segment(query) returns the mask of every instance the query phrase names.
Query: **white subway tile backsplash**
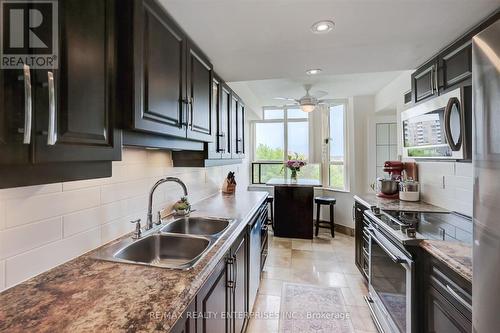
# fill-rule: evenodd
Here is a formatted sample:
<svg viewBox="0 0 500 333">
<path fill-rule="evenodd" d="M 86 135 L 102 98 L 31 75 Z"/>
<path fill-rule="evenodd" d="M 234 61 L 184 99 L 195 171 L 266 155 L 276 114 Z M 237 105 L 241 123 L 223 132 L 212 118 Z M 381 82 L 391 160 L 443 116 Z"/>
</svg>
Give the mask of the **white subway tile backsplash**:
<svg viewBox="0 0 500 333">
<path fill-rule="evenodd" d="M 100 178 L 96 179 L 93 179 L 76 181 L 68 182 L 62 184 L 63 191 L 69 191 L 86 188 L 99 186 L 100 185 L 106 182 L 108 178 Z"/>
<path fill-rule="evenodd" d="M 0 261 L 0 292 L 6 288 L 5 283 L 5 261 Z"/>
<path fill-rule="evenodd" d="M 10 287 L 33 276 L 56 266 L 64 262 L 74 258 L 99 246 L 100 244 L 100 236 L 99 229 L 97 228 L 92 230 L 67 238 L 54 242 L 44 246 L 7 259 L 5 267 L 6 271 L 6 287 Z"/>
<path fill-rule="evenodd" d="M 244 186 L 249 172 L 241 166 L 235 166 L 204 168 L 173 168 L 170 152 L 125 148 L 123 152 L 123 161 L 113 162 L 113 177 L 0 190 L 0 290 L 9 287 L 132 231 L 135 226 L 129 222 L 140 217 L 145 225 L 149 189 L 160 177 L 171 176 L 179 177 L 187 184 L 190 202 L 194 204 L 198 201 L 218 192 L 224 178 L 228 171 L 237 171 L 238 186 Z M 153 218 L 156 219 L 156 212 L 163 209 L 171 210 L 173 203 L 183 196 L 182 188 L 174 182 L 160 185 L 155 193 L 153 203 Z"/>
<path fill-rule="evenodd" d="M 0 203 L 0 231 L 4 229 L 5 227 L 5 213 L 4 204 L 1 200 Z"/>
<path fill-rule="evenodd" d="M 101 223 L 102 219 L 102 207 L 96 207 L 89 209 L 84 210 L 71 214 L 63 216 L 63 237 L 66 238 L 72 235 L 97 227 Z"/>
<path fill-rule="evenodd" d="M 6 227 L 12 227 L 28 223 L 34 221 L 48 218 L 73 212 L 79 210 L 92 207 L 99 205 L 100 197 L 100 193 L 99 188 L 91 188 L 75 191 L 63 192 L 10 200 L 5 201 L 6 221 Z"/>
<path fill-rule="evenodd" d="M 422 200 L 449 210 L 456 211 L 463 214 L 471 216 L 472 212 L 473 189 L 472 164 L 468 163 L 444 162 L 418 162 L 419 180 L 421 184 L 421 194 Z M 444 178 L 444 189 L 443 186 L 443 176 Z"/>
<path fill-rule="evenodd" d="M 116 201 L 125 199 L 147 193 L 148 189 L 150 188 L 149 184 L 152 183 L 148 180 L 138 180 L 134 181 L 107 185 L 101 186 L 101 203 L 108 203 Z"/>
<path fill-rule="evenodd" d="M 0 232 L 0 259 L 4 259 L 21 253 L 54 241 L 58 240 L 62 238 L 62 218 L 59 217 L 54 219 L 46 220 L 29 224 L 14 228 L 7 229 Z"/>
<path fill-rule="evenodd" d="M 473 167 L 472 163 L 456 163 L 456 176 L 465 177 L 472 177 L 473 175 Z"/>
<path fill-rule="evenodd" d="M 142 216 L 137 215 L 129 215 L 123 218 L 120 218 L 109 223 L 105 224 L 101 227 L 101 240 L 102 244 L 106 243 L 134 230 L 136 225 L 129 221 L 135 220 L 141 217 L 141 223 L 144 227 L 145 223 L 145 214 Z"/>
<path fill-rule="evenodd" d="M 21 187 L 5 189 L 0 189 L 0 200 L 12 199 L 16 198 L 29 197 L 45 194 L 58 192 L 62 192 L 62 183 L 55 183 L 51 184 Z"/>
</svg>

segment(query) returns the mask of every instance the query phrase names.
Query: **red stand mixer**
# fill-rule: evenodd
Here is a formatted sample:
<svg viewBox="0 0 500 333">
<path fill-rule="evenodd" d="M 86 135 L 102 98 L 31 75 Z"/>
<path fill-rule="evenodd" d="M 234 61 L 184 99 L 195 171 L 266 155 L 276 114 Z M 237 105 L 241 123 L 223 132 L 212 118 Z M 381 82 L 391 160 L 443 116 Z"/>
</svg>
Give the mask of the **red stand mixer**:
<svg viewBox="0 0 500 333">
<path fill-rule="evenodd" d="M 389 178 L 387 179 L 379 177 L 376 182 L 376 188 L 377 196 L 385 198 L 398 199 L 399 197 L 399 181 L 401 180 L 401 176 L 402 172 L 405 168 L 404 162 L 398 161 L 386 161 L 384 164 L 383 171 L 389 174 Z"/>
</svg>

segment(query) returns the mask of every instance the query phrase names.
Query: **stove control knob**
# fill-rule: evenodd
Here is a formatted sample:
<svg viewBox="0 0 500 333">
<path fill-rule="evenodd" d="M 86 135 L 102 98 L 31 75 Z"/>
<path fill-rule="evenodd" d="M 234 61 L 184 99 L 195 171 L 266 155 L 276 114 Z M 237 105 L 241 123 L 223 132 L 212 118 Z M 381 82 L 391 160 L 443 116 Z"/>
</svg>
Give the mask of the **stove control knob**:
<svg viewBox="0 0 500 333">
<path fill-rule="evenodd" d="M 412 227 L 410 227 L 406 229 L 406 233 L 408 237 L 413 238 L 417 237 L 416 236 L 416 229 Z"/>
</svg>

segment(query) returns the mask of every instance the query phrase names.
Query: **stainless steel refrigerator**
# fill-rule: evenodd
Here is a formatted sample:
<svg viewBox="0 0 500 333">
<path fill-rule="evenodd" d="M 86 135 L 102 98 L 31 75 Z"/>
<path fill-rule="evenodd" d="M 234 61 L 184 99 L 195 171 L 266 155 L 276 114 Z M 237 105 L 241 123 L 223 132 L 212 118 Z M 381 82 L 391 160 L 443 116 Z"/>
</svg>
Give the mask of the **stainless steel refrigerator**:
<svg viewBox="0 0 500 333">
<path fill-rule="evenodd" d="M 474 206 L 473 210 L 474 224 L 473 269 L 473 331 L 480 333 L 500 332 L 500 326 L 500 19 L 477 35 L 473 39 L 473 115 L 474 141 L 473 145 L 474 191 Z"/>
</svg>

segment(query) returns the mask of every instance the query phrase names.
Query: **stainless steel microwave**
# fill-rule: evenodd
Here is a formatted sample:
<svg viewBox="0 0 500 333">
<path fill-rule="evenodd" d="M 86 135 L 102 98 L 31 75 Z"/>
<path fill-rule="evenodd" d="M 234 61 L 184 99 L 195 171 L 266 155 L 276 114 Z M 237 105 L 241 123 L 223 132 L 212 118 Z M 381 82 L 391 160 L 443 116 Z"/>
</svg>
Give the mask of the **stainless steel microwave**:
<svg viewBox="0 0 500 333">
<path fill-rule="evenodd" d="M 403 140 L 403 153 L 405 158 L 426 159 L 441 159 L 464 160 L 470 159 L 471 155 L 471 139 L 472 125 L 471 113 L 472 101 L 471 99 L 472 91 L 470 87 L 462 87 L 439 96 L 418 105 L 401 113 Z"/>
</svg>

